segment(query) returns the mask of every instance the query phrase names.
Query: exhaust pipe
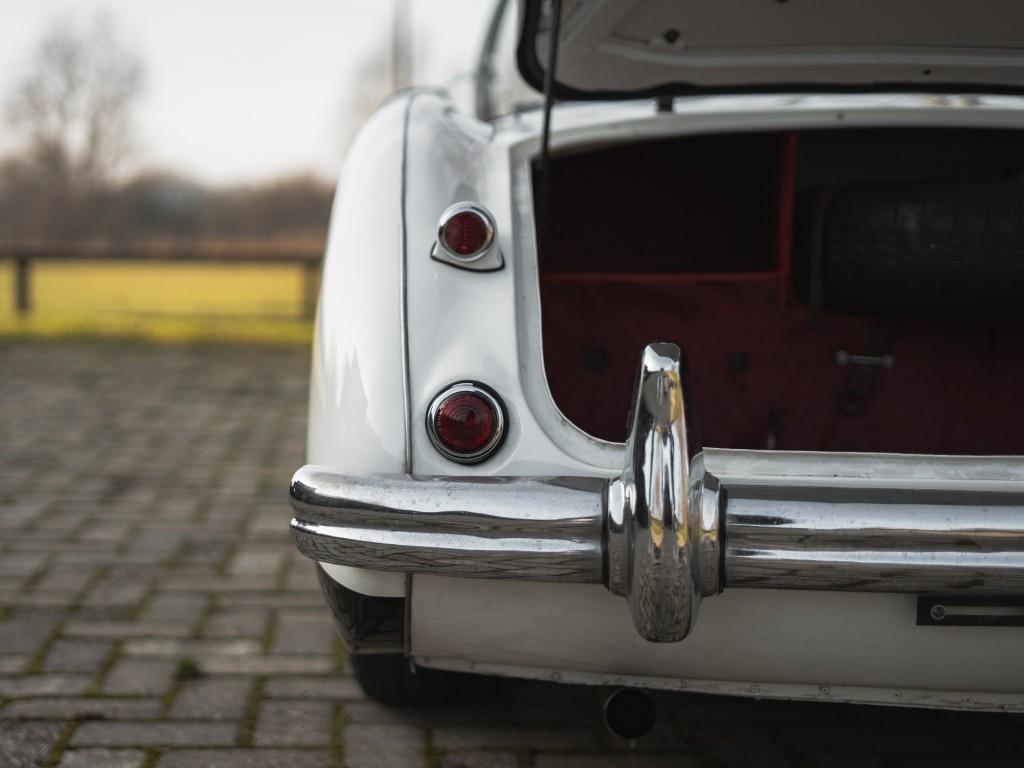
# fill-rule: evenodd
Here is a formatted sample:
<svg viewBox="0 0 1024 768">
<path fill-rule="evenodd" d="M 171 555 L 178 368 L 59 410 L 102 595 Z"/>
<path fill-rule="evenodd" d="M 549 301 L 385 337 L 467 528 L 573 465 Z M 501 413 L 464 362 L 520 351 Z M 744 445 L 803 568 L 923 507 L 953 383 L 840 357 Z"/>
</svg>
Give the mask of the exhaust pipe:
<svg viewBox="0 0 1024 768">
<path fill-rule="evenodd" d="M 657 707 L 651 695 L 645 690 L 634 688 L 621 688 L 610 693 L 605 700 L 603 707 L 603 720 L 608 731 L 619 738 L 629 741 L 635 741 L 645 736 L 652 730 L 657 718 Z"/>
</svg>

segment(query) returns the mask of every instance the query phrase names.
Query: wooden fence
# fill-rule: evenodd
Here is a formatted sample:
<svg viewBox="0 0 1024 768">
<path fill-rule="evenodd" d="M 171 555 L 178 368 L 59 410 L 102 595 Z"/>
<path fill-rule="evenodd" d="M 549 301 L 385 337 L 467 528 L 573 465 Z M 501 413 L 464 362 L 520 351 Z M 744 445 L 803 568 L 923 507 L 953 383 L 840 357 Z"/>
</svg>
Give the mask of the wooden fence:
<svg viewBox="0 0 1024 768">
<path fill-rule="evenodd" d="M 27 315 L 32 309 L 32 264 L 37 261 L 85 261 L 154 262 L 265 265 L 294 265 L 302 269 L 303 277 L 302 308 L 304 317 L 312 318 L 315 313 L 323 246 L 315 243 L 233 242 L 196 241 L 192 242 L 127 243 L 119 244 L 79 242 L 71 243 L 0 243 L 0 261 L 12 261 L 14 265 L 14 305 L 18 314 Z"/>
</svg>

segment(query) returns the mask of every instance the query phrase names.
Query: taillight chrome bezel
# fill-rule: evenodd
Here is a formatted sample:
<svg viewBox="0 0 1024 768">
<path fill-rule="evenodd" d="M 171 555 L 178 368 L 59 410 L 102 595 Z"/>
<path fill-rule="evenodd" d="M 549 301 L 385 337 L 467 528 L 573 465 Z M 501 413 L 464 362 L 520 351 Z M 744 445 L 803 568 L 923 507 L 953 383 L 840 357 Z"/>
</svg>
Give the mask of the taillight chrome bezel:
<svg viewBox="0 0 1024 768">
<path fill-rule="evenodd" d="M 488 386 L 476 381 L 460 381 L 449 385 L 443 389 L 433 398 L 426 414 L 426 430 L 433 447 L 446 458 L 454 462 L 467 465 L 480 463 L 488 459 L 498 451 L 504 442 L 507 432 L 508 416 L 503 402 L 496 392 Z M 495 423 L 493 435 L 481 448 L 470 453 L 458 452 L 447 446 L 437 431 L 437 420 L 438 412 L 444 402 L 452 396 L 465 393 L 472 394 L 479 397 L 487 403 L 493 411 Z"/>
<path fill-rule="evenodd" d="M 479 203 L 465 201 L 453 204 L 443 211 L 439 220 L 436 239 L 430 255 L 436 260 L 459 268 L 476 271 L 493 271 L 501 269 L 505 264 L 497 243 L 497 227 L 493 216 L 488 209 Z M 483 224 L 486 236 L 483 246 L 472 254 L 461 254 L 451 250 L 447 245 L 445 240 L 445 228 L 455 216 L 467 213 L 477 216 Z"/>
</svg>

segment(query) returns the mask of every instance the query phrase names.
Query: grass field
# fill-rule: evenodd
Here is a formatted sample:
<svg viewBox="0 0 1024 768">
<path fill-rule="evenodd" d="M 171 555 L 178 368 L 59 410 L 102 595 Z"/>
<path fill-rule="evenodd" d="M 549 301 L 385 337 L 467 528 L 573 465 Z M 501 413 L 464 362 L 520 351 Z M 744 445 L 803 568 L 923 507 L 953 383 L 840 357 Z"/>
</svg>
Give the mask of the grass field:
<svg viewBox="0 0 1024 768">
<path fill-rule="evenodd" d="M 286 343 L 307 343 L 311 338 L 312 321 L 303 317 L 303 271 L 301 265 L 263 266 L 203 264 L 88 262 L 42 262 L 33 263 L 31 273 L 32 312 L 21 318 L 14 309 L 13 264 L 0 262 L 0 336 L 37 337 L 66 336 L 139 338 L 161 341 L 235 340 Z"/>
</svg>

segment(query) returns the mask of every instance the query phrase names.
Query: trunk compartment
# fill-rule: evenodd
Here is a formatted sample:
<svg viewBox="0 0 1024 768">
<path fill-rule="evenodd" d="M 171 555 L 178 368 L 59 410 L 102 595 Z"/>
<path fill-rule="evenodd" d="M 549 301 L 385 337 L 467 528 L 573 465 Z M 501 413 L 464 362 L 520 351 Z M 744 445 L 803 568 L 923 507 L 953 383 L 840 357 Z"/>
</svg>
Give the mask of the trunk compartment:
<svg viewBox="0 0 1024 768">
<path fill-rule="evenodd" d="M 647 342 L 662 340 L 680 343 L 688 357 L 696 410 L 704 445 L 725 448 L 989 455 L 1024 454 L 1024 138 L 1019 132 L 945 129 L 860 129 L 695 136 L 594 148 L 554 156 L 545 179 L 535 172 L 536 198 L 548 200 L 538 235 L 545 367 L 550 388 L 560 410 L 584 431 L 606 440 L 623 441 L 638 354 Z"/>
</svg>

